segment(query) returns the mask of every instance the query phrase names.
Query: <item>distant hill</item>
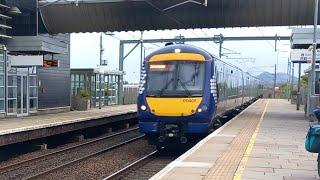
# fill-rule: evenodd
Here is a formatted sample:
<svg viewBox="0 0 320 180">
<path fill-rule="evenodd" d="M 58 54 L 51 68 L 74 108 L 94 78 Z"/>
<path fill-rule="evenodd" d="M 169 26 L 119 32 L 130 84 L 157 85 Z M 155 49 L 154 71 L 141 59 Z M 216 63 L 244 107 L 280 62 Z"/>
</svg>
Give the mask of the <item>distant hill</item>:
<svg viewBox="0 0 320 180">
<path fill-rule="evenodd" d="M 274 83 L 274 73 L 264 72 L 259 75 L 258 74 L 258 78 L 267 84 L 273 85 Z M 280 84 L 287 83 L 288 75 L 285 73 L 277 73 L 277 84 Z M 298 80 L 298 78 L 296 77 L 294 77 L 294 82 L 297 82 Z"/>
</svg>

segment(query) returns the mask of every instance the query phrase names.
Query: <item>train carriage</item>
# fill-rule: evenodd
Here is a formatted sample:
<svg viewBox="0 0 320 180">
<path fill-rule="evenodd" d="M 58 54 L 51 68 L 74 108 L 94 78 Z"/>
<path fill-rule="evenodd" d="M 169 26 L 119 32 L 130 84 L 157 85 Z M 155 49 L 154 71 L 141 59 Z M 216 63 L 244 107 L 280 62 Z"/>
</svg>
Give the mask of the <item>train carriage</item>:
<svg viewBox="0 0 320 180">
<path fill-rule="evenodd" d="M 219 117 L 239 107 L 243 104 L 251 100 L 259 95 L 258 84 L 258 79 L 243 71 L 238 67 L 225 63 L 204 50 L 195 46 L 183 44 L 177 44 L 175 45 L 169 45 L 154 52 L 146 57 L 141 75 L 141 81 L 139 90 L 138 103 L 139 125 L 141 133 L 145 133 L 150 143 L 160 146 L 164 146 L 170 142 L 174 142 L 187 143 L 190 138 L 204 135 L 211 131 L 215 126 L 220 124 Z"/>
</svg>

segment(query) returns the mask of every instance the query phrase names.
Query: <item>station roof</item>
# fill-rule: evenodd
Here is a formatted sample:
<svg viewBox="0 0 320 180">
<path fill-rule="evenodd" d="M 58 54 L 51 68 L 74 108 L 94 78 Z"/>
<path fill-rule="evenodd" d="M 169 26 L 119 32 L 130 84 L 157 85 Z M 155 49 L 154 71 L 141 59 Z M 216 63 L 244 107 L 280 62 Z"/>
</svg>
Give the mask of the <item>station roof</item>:
<svg viewBox="0 0 320 180">
<path fill-rule="evenodd" d="M 61 1 L 58 3 L 40 4 L 40 9 L 41 15 L 48 32 L 53 34 L 60 33 L 83 32 L 129 31 L 142 30 L 188 29 L 189 28 L 210 28 L 233 27 L 277 26 L 311 25 L 313 22 L 314 0 L 213 0 L 207 0 L 207 6 L 204 5 L 205 0 L 82 0 L 77 3 L 70 3 L 70 1 Z"/>
</svg>

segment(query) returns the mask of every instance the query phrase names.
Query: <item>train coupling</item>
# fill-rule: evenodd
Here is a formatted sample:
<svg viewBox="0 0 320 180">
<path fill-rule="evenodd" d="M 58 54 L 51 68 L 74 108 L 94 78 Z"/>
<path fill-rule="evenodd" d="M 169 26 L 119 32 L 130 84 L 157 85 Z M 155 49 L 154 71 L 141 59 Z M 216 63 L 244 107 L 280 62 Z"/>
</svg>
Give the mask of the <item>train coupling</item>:
<svg viewBox="0 0 320 180">
<path fill-rule="evenodd" d="M 172 139 L 179 139 L 181 143 L 186 144 L 188 140 L 184 133 L 184 124 L 180 123 L 181 124 L 163 124 L 159 127 L 160 129 L 160 135 L 158 139 L 159 142 L 161 143 L 165 142 L 165 140 L 169 138 Z"/>
</svg>

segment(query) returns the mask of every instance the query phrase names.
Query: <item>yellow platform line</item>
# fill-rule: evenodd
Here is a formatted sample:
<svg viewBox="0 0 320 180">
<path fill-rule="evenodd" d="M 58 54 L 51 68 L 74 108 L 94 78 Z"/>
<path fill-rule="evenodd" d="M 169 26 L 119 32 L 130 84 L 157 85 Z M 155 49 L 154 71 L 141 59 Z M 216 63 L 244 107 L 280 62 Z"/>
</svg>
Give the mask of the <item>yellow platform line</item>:
<svg viewBox="0 0 320 180">
<path fill-rule="evenodd" d="M 235 174 L 233 178 L 233 180 L 241 180 L 242 175 L 246 167 L 246 165 L 247 163 L 253 148 L 255 140 L 259 131 L 260 127 L 262 123 L 269 103 L 269 99 L 266 104 L 263 112 L 259 120 L 259 122 L 251 138 L 244 154 L 239 165 Z"/>
</svg>

